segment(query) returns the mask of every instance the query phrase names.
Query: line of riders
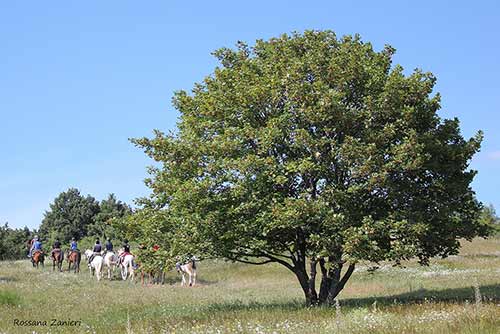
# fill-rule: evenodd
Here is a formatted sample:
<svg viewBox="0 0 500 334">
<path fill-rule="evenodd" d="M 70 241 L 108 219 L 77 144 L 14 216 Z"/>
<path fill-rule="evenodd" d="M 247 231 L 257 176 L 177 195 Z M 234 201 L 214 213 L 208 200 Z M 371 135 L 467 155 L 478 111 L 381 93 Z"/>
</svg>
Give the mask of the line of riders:
<svg viewBox="0 0 500 334">
<path fill-rule="evenodd" d="M 87 259 L 89 264 L 91 263 L 95 256 L 104 256 L 108 252 L 113 252 L 113 245 L 110 238 L 107 238 L 104 248 L 104 252 L 99 238 L 97 238 L 91 255 Z M 34 263 L 33 259 L 43 254 L 42 243 L 36 234 L 33 239 L 28 242 L 29 252 L 28 256 Z M 58 237 L 55 239 L 51 253 L 51 258 L 57 261 L 56 256 L 60 256 L 59 261 L 62 261 L 63 253 L 61 247 L 62 245 Z M 122 263 L 124 258 L 128 255 L 131 255 L 129 242 L 125 238 L 123 245 L 122 244 L 123 252 L 118 253 L 118 266 Z M 79 259 L 81 255 L 77 242 L 73 236 L 70 243 L 70 247 L 67 258 L 70 258 L 74 255 L 78 255 Z M 134 263 L 134 269 L 137 269 L 137 265 Z"/>
<path fill-rule="evenodd" d="M 111 272 L 113 265 L 117 265 L 121 270 L 122 279 L 126 280 L 129 276 L 133 282 L 134 276 L 134 271 L 138 269 L 138 265 L 134 260 L 134 256 L 130 251 L 130 247 L 128 240 L 124 240 L 122 247 L 117 257 L 113 250 L 113 245 L 110 238 L 107 239 L 103 249 L 98 237 L 93 248 L 94 249 L 85 251 L 89 269 L 92 274 L 96 271 L 97 280 L 100 280 L 103 261 L 106 262 L 108 269 L 108 278 L 111 279 Z M 196 264 L 197 258 L 193 256 L 189 256 L 184 262 L 176 262 L 175 269 L 182 277 L 181 286 L 185 285 L 194 286 L 196 282 Z M 44 254 L 42 248 L 42 243 L 39 237 L 36 236 L 28 242 L 29 252 L 28 256 L 31 260 L 34 266 L 38 267 L 39 261 L 43 266 L 44 258 Z M 70 248 L 67 253 L 67 258 L 70 270 L 73 263 L 75 272 L 79 272 L 79 267 L 81 256 L 76 240 L 72 238 L 70 244 Z M 57 238 L 54 243 L 51 255 L 54 271 L 57 261 L 57 267 L 62 271 L 61 265 L 64 257 L 60 240 Z M 146 272 L 141 270 L 141 280 L 144 284 L 144 275 L 147 274 L 149 282 L 155 276 L 154 272 Z M 154 245 L 153 250 L 158 250 L 160 246 Z M 108 259 L 107 253 L 111 253 Z M 144 247 L 140 244 L 139 248 Z M 113 257 L 118 260 L 112 260 Z"/>
</svg>

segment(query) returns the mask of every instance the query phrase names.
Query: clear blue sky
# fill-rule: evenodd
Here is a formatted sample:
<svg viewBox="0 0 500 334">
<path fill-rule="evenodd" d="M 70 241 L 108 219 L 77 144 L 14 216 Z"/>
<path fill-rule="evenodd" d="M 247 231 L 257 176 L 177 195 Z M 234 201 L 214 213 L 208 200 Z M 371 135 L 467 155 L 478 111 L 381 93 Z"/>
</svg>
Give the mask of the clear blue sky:
<svg viewBox="0 0 500 334">
<path fill-rule="evenodd" d="M 460 118 L 464 136 L 470 136 L 480 129 L 486 132 L 481 154 L 473 160 L 472 167 L 480 171 L 473 185 L 481 201 L 500 207 L 500 135 L 498 129 L 500 101 L 500 5 L 495 1 L 249 1 L 139 1 L 3 1 L 0 5 L 0 220 L 14 227 L 37 227 L 50 203 L 61 191 L 74 186 L 100 200 L 112 192 L 126 202 L 148 193 L 141 180 L 146 176 L 145 167 L 150 163 L 142 152 L 128 142 L 128 137 L 149 136 L 153 128 L 164 130 L 175 129 L 178 114 L 171 105 L 172 91 L 191 88 L 193 83 L 211 73 L 216 63 L 210 53 L 216 48 L 233 45 L 238 39 L 251 43 L 287 32 L 309 29 L 332 29 L 339 35 L 358 33 L 378 49 L 387 43 L 398 49 L 394 60 L 408 70 L 418 67 L 434 73 L 438 78 L 437 90 L 443 95 L 441 116 Z"/>
</svg>

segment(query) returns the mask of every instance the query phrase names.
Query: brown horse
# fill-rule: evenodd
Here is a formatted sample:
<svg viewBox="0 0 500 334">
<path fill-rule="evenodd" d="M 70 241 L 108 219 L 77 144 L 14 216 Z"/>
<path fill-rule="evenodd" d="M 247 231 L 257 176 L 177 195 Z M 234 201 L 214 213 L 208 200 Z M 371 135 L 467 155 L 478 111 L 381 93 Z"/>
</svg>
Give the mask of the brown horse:
<svg viewBox="0 0 500 334">
<path fill-rule="evenodd" d="M 32 256 L 32 260 L 33 266 L 34 267 L 38 268 L 40 262 L 41 263 L 43 268 L 44 264 L 44 253 L 41 251 L 37 250 L 36 252 L 35 250 Z"/>
<path fill-rule="evenodd" d="M 71 269 L 72 263 L 74 266 L 74 273 L 78 273 L 80 270 L 81 255 L 79 251 L 69 251 L 68 249 L 67 256 L 67 260 L 69 264 L 68 269 L 69 272 Z"/>
<path fill-rule="evenodd" d="M 57 248 L 52 250 L 51 256 L 53 263 L 53 271 L 55 271 L 56 265 L 60 272 L 62 272 L 62 264 L 64 256 L 64 255 L 61 249 Z"/>
<path fill-rule="evenodd" d="M 163 285 L 165 281 L 165 272 L 163 268 L 147 270 L 139 263 L 137 264 L 141 272 L 141 284 L 142 286 L 146 285 L 146 286 L 154 284 L 161 284 Z"/>
</svg>

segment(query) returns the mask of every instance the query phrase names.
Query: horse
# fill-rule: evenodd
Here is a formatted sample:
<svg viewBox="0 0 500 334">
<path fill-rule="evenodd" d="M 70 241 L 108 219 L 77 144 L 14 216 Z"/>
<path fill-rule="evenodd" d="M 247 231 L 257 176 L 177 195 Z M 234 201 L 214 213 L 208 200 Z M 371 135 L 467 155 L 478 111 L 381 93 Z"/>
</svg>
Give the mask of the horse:
<svg viewBox="0 0 500 334">
<path fill-rule="evenodd" d="M 71 265 L 74 264 L 74 273 L 79 273 L 80 269 L 81 255 L 79 251 L 72 251 L 68 250 L 66 256 L 68 263 L 68 271 L 72 270 L 71 269 Z"/>
<path fill-rule="evenodd" d="M 131 253 L 126 253 L 122 250 L 121 249 L 118 253 L 118 254 L 121 259 L 119 262 L 120 269 L 122 278 L 125 282 L 129 277 L 132 281 L 134 281 L 134 257 Z"/>
<path fill-rule="evenodd" d="M 115 266 L 119 264 L 118 263 L 119 259 L 118 258 L 113 251 L 107 251 L 104 257 L 104 264 L 107 266 L 108 278 L 110 281 L 112 277 L 112 273 L 114 273 Z"/>
<path fill-rule="evenodd" d="M 64 255 L 61 249 L 57 248 L 52 250 L 51 256 L 53 263 L 53 271 L 55 271 L 56 263 L 57 265 L 57 267 L 61 273 L 62 271 L 62 264 L 64 257 Z"/>
<path fill-rule="evenodd" d="M 177 272 L 181 274 L 182 279 L 181 286 L 183 286 L 186 284 L 186 280 L 185 275 L 187 274 L 189 277 L 189 286 L 195 286 L 196 280 L 196 258 L 192 257 L 187 263 L 183 264 L 179 262 L 176 263 L 176 268 Z"/>
<path fill-rule="evenodd" d="M 140 264 L 139 265 L 139 266 L 141 274 L 141 285 L 144 286 L 144 285 L 161 284 L 163 285 L 165 281 L 165 272 L 163 268 L 153 269 L 148 270 Z"/>
<path fill-rule="evenodd" d="M 103 258 L 101 254 L 95 254 L 95 255 L 92 260 L 88 265 L 90 272 L 91 276 L 93 276 L 95 271 L 97 281 L 100 281 L 102 275 L 101 270 L 102 272 Z M 87 259 L 90 259 L 93 254 L 92 250 L 88 249 L 85 251 L 85 255 Z"/>
<path fill-rule="evenodd" d="M 41 263 L 43 268 L 44 266 L 44 255 L 43 251 L 37 250 L 35 251 L 33 251 L 32 257 L 31 261 L 32 260 L 33 267 L 39 268 L 38 267 L 40 262 Z"/>
</svg>

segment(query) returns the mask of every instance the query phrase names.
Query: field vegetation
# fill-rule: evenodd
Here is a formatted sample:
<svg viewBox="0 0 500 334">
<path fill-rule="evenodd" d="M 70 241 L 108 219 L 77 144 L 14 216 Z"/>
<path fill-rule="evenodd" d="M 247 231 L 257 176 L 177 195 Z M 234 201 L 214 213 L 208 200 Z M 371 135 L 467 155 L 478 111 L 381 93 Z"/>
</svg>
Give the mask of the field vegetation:
<svg viewBox="0 0 500 334">
<path fill-rule="evenodd" d="M 433 259 L 428 267 L 421 267 L 415 262 L 405 262 L 401 268 L 381 262 L 375 270 L 373 262 L 359 265 L 334 307 L 305 307 L 302 292 L 297 286 L 293 274 L 278 264 L 255 266 L 216 260 L 204 260 L 198 266 L 199 284 L 192 288 L 181 288 L 179 276 L 173 271 L 167 272 L 165 285 L 142 286 L 138 283 L 118 281 L 118 272 L 114 280 L 97 282 L 90 277 L 86 267 L 80 274 L 52 272 L 52 268 L 34 269 L 27 260 L 0 262 L 0 333 L 407 333 L 497 333 L 500 326 L 500 238 L 476 239 L 471 243 L 463 242 L 460 254 L 446 259 Z M 48 321 L 48 326 L 15 326 L 14 319 L 23 320 Z M 80 326 L 49 327 L 52 318 L 64 321 L 82 321 Z"/>
</svg>

